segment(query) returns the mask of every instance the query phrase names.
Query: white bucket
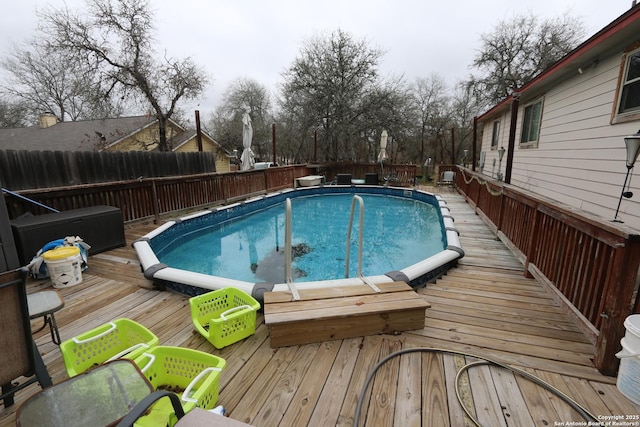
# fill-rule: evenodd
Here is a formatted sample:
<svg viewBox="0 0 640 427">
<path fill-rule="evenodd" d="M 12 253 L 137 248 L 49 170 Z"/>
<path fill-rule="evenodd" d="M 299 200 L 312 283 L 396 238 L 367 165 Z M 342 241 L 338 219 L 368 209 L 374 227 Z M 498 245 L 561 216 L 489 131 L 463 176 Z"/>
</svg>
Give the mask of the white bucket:
<svg viewBox="0 0 640 427">
<path fill-rule="evenodd" d="M 635 314 L 627 317 L 624 323 L 626 330 L 625 337 L 625 341 L 628 347 L 633 351 L 640 353 L 640 314 Z"/>
<path fill-rule="evenodd" d="M 76 285 L 82 282 L 82 258 L 78 248 L 62 247 L 48 251 L 43 254 L 43 258 L 47 266 L 48 272 L 54 287 L 55 288 L 62 288 Z"/>
<path fill-rule="evenodd" d="M 631 347 L 626 337 L 621 339 L 622 350 L 615 355 L 620 359 L 620 363 L 617 380 L 617 386 L 621 393 L 634 403 L 640 405 L 640 347 Z"/>
</svg>

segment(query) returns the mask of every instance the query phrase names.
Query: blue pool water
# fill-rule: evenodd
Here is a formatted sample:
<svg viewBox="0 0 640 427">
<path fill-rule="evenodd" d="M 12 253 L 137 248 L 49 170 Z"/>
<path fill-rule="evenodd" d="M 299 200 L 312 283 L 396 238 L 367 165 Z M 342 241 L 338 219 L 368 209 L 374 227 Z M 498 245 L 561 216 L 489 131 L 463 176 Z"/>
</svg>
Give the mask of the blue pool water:
<svg viewBox="0 0 640 427">
<path fill-rule="evenodd" d="M 180 236 L 156 242 L 153 249 L 160 262 L 174 268 L 255 283 L 262 282 L 281 283 L 285 281 L 284 269 L 285 204 L 283 201 L 275 205 L 224 221 L 194 221 L 198 225 L 182 231 Z M 364 205 L 363 274 L 367 276 L 380 274 L 410 266 L 443 250 L 446 246 L 442 224 L 437 207 L 421 201 L 385 195 L 362 194 Z M 294 282 L 301 282 L 345 278 L 346 239 L 353 194 L 325 194 L 321 196 L 296 197 L 292 199 L 292 235 Z M 352 233 L 349 277 L 357 277 L 359 207 L 356 203 Z"/>
</svg>

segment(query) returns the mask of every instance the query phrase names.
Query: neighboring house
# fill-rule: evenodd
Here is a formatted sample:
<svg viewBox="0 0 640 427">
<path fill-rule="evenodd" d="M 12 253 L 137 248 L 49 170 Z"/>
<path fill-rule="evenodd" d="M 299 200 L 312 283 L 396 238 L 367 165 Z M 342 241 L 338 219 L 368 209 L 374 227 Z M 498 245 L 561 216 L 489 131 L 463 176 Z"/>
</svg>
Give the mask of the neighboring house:
<svg viewBox="0 0 640 427">
<path fill-rule="evenodd" d="M 640 130 L 640 4 L 635 6 L 590 38 L 508 98 L 478 118 L 478 135 L 482 134 L 480 165 L 482 172 L 495 178 L 502 177 L 509 183 L 610 220 L 614 218 L 627 170 L 624 137 Z M 622 200 L 618 217 L 628 226 L 640 229 L 640 175 L 631 179 L 632 198 Z M 501 162 L 498 157 L 502 147 L 506 152 Z"/>
<path fill-rule="evenodd" d="M 29 150 L 78 151 L 156 151 L 158 144 L 158 125 L 154 116 L 141 116 L 67 122 L 58 122 L 54 114 L 42 114 L 38 124 L 24 128 L 0 128 L 0 149 Z M 167 139 L 171 151 L 198 151 L 197 136 L 196 131 L 185 129 L 170 119 L 167 128 Z M 225 150 L 206 132 L 201 132 L 202 150 L 214 152 L 217 173 L 230 171 L 229 153 Z"/>
</svg>

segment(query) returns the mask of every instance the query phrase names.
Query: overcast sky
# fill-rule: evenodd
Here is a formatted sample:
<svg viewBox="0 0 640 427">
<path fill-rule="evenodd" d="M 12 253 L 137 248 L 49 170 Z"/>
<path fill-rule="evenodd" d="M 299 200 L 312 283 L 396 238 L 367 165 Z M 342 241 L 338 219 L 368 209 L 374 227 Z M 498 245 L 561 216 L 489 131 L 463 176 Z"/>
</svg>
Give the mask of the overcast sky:
<svg viewBox="0 0 640 427">
<path fill-rule="evenodd" d="M 490 32 L 499 21 L 530 12 L 541 18 L 555 17 L 567 12 L 583 21 L 589 37 L 629 9 L 633 0 L 487 0 L 483 1 L 421 0 L 151 0 L 155 12 L 159 51 L 166 50 L 173 57 L 190 56 L 210 74 L 212 83 L 206 93 L 206 98 L 192 107 L 207 116 L 220 101 L 221 95 L 232 81 L 241 77 L 254 79 L 275 93 L 283 71 L 291 65 L 306 40 L 316 34 L 327 34 L 339 28 L 385 52 L 380 64 L 382 75 L 403 75 L 407 80 L 439 74 L 451 85 L 470 74 L 469 66 L 479 46 L 480 34 Z M 5 56 L 11 43 L 25 41 L 36 33 L 36 9 L 49 5 L 60 8 L 66 3 L 61 0 L 17 0 L 0 15 L 0 56 Z M 85 8 L 83 0 L 65 0 L 71 9 Z"/>
</svg>

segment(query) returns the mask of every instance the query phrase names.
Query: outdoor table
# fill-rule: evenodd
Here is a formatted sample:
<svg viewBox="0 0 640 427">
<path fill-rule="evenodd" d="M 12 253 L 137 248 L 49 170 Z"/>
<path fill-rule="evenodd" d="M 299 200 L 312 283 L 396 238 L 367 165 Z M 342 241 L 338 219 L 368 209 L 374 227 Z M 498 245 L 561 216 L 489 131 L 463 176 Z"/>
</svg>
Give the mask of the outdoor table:
<svg viewBox="0 0 640 427">
<path fill-rule="evenodd" d="M 58 311 L 64 307 L 64 303 L 57 291 L 42 291 L 27 295 L 27 297 L 29 316 L 31 320 L 41 317 L 44 317 L 44 325 L 35 332 L 42 330 L 48 323 L 49 325 L 53 343 L 60 345 L 61 341 L 54 313 Z"/>
<path fill-rule="evenodd" d="M 120 359 L 104 364 L 41 391 L 26 400 L 17 411 L 16 426 L 63 426 L 67 427 L 82 426 L 105 426 L 116 422 L 127 414 L 139 402 L 153 391 L 153 387 L 135 364 L 128 359 Z"/>
</svg>

